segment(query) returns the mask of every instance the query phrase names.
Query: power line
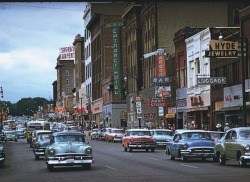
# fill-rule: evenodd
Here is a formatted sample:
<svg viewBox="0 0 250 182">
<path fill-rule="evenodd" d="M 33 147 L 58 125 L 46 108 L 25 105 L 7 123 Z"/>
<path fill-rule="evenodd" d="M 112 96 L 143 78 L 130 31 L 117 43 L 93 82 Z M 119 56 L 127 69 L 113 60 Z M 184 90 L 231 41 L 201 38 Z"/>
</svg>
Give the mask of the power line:
<svg viewBox="0 0 250 182">
<path fill-rule="evenodd" d="M 61 8 L 51 7 L 40 6 L 26 5 L 22 4 L 10 3 L 1 3 L 2 5 L 15 6 L 20 6 L 27 7 L 36 8 L 51 9 L 63 10 L 68 11 L 82 11 L 84 10 L 72 9 Z"/>
</svg>

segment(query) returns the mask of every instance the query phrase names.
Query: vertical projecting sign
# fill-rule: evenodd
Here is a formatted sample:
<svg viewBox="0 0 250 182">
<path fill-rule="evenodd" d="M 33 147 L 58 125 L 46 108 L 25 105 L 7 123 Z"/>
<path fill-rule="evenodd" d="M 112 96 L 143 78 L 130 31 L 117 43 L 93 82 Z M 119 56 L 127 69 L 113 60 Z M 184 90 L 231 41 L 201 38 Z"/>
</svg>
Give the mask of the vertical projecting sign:
<svg viewBox="0 0 250 182">
<path fill-rule="evenodd" d="M 111 22 L 113 23 L 108 23 L 106 24 L 106 28 L 112 28 L 113 46 L 113 68 L 114 86 L 114 93 L 115 95 L 119 95 L 121 93 L 120 90 L 120 63 L 121 59 L 120 50 L 120 27 L 124 24 L 121 22 Z"/>
<path fill-rule="evenodd" d="M 155 65 L 156 63 L 155 67 L 155 71 L 156 75 L 154 76 L 159 77 L 165 77 L 166 75 L 166 63 L 165 59 L 166 61 L 166 57 L 163 53 L 163 55 L 158 55 L 156 56 Z"/>
</svg>

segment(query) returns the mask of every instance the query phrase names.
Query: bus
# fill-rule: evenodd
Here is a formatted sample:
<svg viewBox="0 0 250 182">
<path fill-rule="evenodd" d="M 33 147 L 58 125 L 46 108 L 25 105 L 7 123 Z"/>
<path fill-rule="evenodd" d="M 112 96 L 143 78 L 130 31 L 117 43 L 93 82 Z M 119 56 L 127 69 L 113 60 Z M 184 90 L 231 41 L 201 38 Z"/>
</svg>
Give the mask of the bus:
<svg viewBox="0 0 250 182">
<path fill-rule="evenodd" d="M 31 120 L 33 121 L 28 121 L 27 124 L 27 131 L 26 133 L 27 143 L 30 143 L 31 139 L 32 132 L 35 130 L 50 130 L 50 122 L 45 120 Z"/>
<path fill-rule="evenodd" d="M 15 130 L 17 125 L 15 121 L 16 120 L 12 120 L 8 119 L 8 120 L 3 121 L 3 126 L 9 126 L 11 130 Z"/>
</svg>

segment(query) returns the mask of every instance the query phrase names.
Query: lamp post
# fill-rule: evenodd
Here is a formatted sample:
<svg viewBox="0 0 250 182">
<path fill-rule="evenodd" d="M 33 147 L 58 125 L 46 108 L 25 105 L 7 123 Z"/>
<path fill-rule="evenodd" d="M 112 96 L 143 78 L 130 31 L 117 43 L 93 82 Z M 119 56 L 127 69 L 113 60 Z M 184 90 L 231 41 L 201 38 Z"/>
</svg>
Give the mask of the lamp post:
<svg viewBox="0 0 250 182">
<path fill-rule="evenodd" d="M 0 128 L 2 131 L 3 123 L 3 110 L 2 105 L 3 107 L 2 102 L 3 101 L 0 101 L 1 103 L 1 121 L 0 125 L 1 123 Z M 0 93 L 2 99 L 3 97 L 3 89 L 1 85 L 0 89 Z"/>
</svg>

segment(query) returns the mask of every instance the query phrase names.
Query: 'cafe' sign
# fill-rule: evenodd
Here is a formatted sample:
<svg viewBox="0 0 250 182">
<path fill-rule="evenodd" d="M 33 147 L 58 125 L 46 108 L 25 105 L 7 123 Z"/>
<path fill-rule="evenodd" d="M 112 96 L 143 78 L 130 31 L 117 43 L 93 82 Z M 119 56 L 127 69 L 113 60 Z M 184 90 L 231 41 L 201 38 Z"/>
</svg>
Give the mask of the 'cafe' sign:
<svg viewBox="0 0 250 182">
<path fill-rule="evenodd" d="M 209 51 L 205 51 L 205 57 L 209 57 L 226 58 L 234 58 L 238 57 L 238 42 L 227 41 L 211 40 L 210 43 L 210 49 Z"/>
</svg>

